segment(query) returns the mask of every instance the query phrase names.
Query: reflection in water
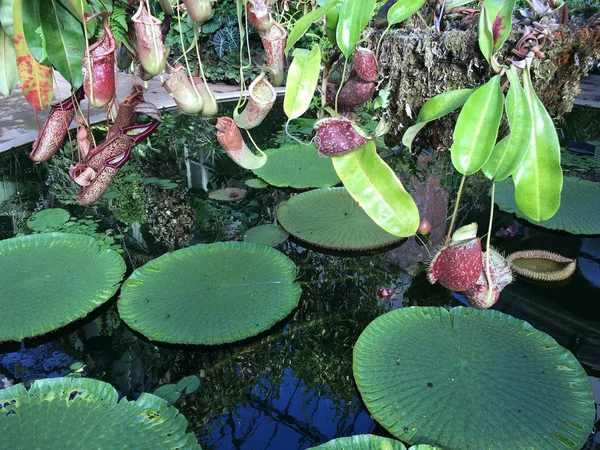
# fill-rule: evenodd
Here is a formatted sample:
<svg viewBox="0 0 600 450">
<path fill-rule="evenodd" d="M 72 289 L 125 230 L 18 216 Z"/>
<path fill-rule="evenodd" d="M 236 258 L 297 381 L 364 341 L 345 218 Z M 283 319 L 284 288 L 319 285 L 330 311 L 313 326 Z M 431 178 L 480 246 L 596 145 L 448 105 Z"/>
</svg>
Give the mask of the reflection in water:
<svg viewBox="0 0 600 450">
<path fill-rule="evenodd" d="M 334 400 L 327 395 L 326 388 L 311 388 L 291 369 L 287 368 L 282 371 L 282 377 L 267 374 L 259 379 L 244 400 L 235 405 L 235 408 L 217 417 L 201 430 L 200 435 L 203 448 L 212 449 L 304 449 L 340 436 L 369 433 L 375 428 L 375 424 L 364 409 L 359 406 L 357 397 L 347 402 L 342 399 Z"/>
</svg>

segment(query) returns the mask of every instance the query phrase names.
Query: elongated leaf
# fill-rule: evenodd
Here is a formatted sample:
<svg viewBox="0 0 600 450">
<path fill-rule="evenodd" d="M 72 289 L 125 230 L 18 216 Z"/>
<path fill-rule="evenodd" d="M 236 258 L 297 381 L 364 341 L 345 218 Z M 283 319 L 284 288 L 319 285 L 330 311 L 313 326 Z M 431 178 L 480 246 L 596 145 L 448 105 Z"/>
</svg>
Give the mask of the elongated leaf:
<svg viewBox="0 0 600 450">
<path fill-rule="evenodd" d="M 320 71 L 321 51 L 319 46 L 315 45 L 310 51 L 303 49 L 295 49 L 293 53 L 293 60 L 289 68 L 284 101 L 284 110 L 289 120 L 299 117 L 309 108 L 315 90 L 317 85 Z"/>
<path fill-rule="evenodd" d="M 456 170 L 465 175 L 470 175 L 477 172 L 486 162 L 495 144 L 503 109 L 503 96 L 500 84 L 500 76 L 496 75 L 484 85 L 478 88 L 467 100 L 458 118 L 453 137 L 454 141 L 451 150 L 452 161 Z"/>
<path fill-rule="evenodd" d="M 347 190 L 372 220 L 383 229 L 394 236 L 407 237 L 415 234 L 419 224 L 419 212 L 413 199 L 406 191 L 394 172 L 377 154 L 374 142 L 370 141 L 360 149 L 342 156 L 332 158 L 335 169 Z"/>
<path fill-rule="evenodd" d="M 346 58 L 348 58 L 353 54 L 356 44 L 360 38 L 361 33 L 367 25 L 371 19 L 375 4 L 374 0 L 346 0 L 341 4 L 336 31 L 337 44 Z"/>
<path fill-rule="evenodd" d="M 84 13 L 91 13 L 92 11 L 90 6 L 87 0 L 58 0 L 66 9 L 82 23 L 86 23 Z M 90 36 L 94 36 L 96 29 L 96 20 L 89 20 L 86 25 L 88 32 Z M 114 19 L 114 15 L 111 17 Z"/>
<path fill-rule="evenodd" d="M 510 134 L 496 144 L 489 159 L 482 168 L 483 173 L 489 178 L 494 181 L 500 181 L 507 178 L 517 170 L 529 149 L 530 143 L 530 132 L 532 124 L 532 120 L 529 110 L 528 101 L 525 92 L 521 86 L 515 67 L 513 65 L 511 70 L 507 72 L 510 82 L 510 88 L 507 94 L 505 108 L 510 128 Z"/>
<path fill-rule="evenodd" d="M 17 2 L 21 4 L 22 12 L 22 19 L 23 33 L 30 52 L 35 57 L 37 61 L 42 63 L 47 64 L 47 55 L 45 39 L 42 32 L 40 16 L 40 0 L 28 0 L 28 1 Z M 50 0 L 41 0 L 45 2 Z"/>
<path fill-rule="evenodd" d="M 425 2 L 425 0 L 398 0 L 388 11 L 387 16 L 388 26 L 392 26 L 399 23 L 403 21 L 419 10 Z"/>
<path fill-rule="evenodd" d="M 488 22 L 491 26 L 492 44 L 492 55 L 499 51 L 511 32 L 513 11 L 515 6 L 515 0 L 483 0 L 487 10 L 487 18 Z"/>
<path fill-rule="evenodd" d="M 523 72 L 523 80 L 524 90 L 528 100 L 532 124 L 529 135 L 530 141 L 530 148 L 520 167 L 513 175 L 515 186 L 515 200 L 520 209 L 528 218 L 538 221 L 546 220 L 552 217 L 559 208 L 563 179 L 562 170 L 560 164 L 560 148 L 557 134 L 551 118 L 536 94 L 532 85 L 528 67 Z"/>
<path fill-rule="evenodd" d="M 14 39 L 13 14 L 13 8 L 14 0 L 0 0 L 0 24 L 4 30 L 5 33 L 12 39 Z"/>
<path fill-rule="evenodd" d="M 492 26 L 489 19 L 489 13 L 484 2 L 481 7 L 478 24 L 478 41 L 479 47 L 483 55 L 488 62 L 492 54 L 493 44 Z"/>
<path fill-rule="evenodd" d="M 43 65 L 36 60 L 30 52 L 25 39 L 22 22 L 21 7 L 21 2 L 16 2 L 14 6 L 14 41 L 15 51 L 17 58 L 17 67 L 19 79 L 22 87 L 23 94 L 27 101 L 35 108 L 42 111 L 46 109 L 50 104 L 53 95 L 52 86 L 52 73 L 51 68 Z"/>
<path fill-rule="evenodd" d="M 402 138 L 402 143 L 411 150 L 413 140 L 421 129 L 428 123 L 444 116 L 462 106 L 474 91 L 474 89 L 459 89 L 448 91 L 438 95 L 428 100 L 422 107 L 419 113 L 415 124 L 407 129 Z"/>
<path fill-rule="evenodd" d="M 40 5 L 40 13 L 42 28 L 46 41 L 48 57 L 52 64 L 71 85 L 74 91 L 83 84 L 82 64 L 85 48 L 85 38 L 82 25 L 73 15 L 56 0 L 49 0 Z"/>
<path fill-rule="evenodd" d="M 310 26 L 312 24 L 320 20 L 333 8 L 339 4 L 339 0 L 333 0 L 322 6 L 317 8 L 300 18 L 294 25 L 288 36 L 286 44 L 285 50 L 286 54 L 290 49 L 306 32 Z"/>
<path fill-rule="evenodd" d="M 18 84 L 18 80 L 17 63 L 15 50 L 12 38 L 6 34 L 0 25 L 0 93 L 6 96 L 8 96 L 14 87 Z"/>
</svg>

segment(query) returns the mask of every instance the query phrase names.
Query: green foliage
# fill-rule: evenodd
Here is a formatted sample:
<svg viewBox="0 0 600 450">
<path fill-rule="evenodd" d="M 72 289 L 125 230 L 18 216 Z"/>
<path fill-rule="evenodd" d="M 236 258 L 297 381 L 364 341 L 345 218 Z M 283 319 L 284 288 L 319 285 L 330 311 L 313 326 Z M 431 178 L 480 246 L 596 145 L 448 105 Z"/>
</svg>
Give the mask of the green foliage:
<svg viewBox="0 0 600 450">
<path fill-rule="evenodd" d="M 596 151 L 594 155 L 590 155 L 582 154 L 567 150 L 566 148 L 561 148 L 561 164 L 564 170 L 568 172 L 574 172 L 577 174 L 591 171 L 600 172 L 600 141 L 588 141 L 587 143 L 594 145 L 596 147 Z"/>
<path fill-rule="evenodd" d="M 27 390 L 22 383 L 0 391 L 0 400 L 10 413 L 0 414 L 0 427 L 3 431 L 3 441 L 9 448 L 39 448 L 38 443 L 43 442 L 44 449 L 53 450 L 64 448 L 143 448 L 149 450 L 163 450 L 169 448 L 179 448 L 191 450 L 201 450 L 193 433 L 186 433 L 187 421 L 179 412 L 162 399 L 151 394 L 142 393 L 136 401 L 130 401 L 124 398 L 119 401 L 119 394 L 109 383 L 87 378 L 64 377 L 38 380 Z M 100 424 L 111 432 L 89 432 Z M 20 420 L 13 420 L 15 415 Z"/>
<path fill-rule="evenodd" d="M 373 418 L 397 438 L 410 443 L 427 443 L 444 448 L 466 448 L 475 441 L 478 448 L 545 448 L 580 449 L 587 438 L 595 418 L 593 394 L 586 373 L 572 354 L 548 335 L 535 329 L 528 323 L 497 311 L 458 307 L 448 311 L 441 307 L 412 307 L 394 310 L 377 318 L 363 331 L 354 348 L 353 369 L 358 389 Z M 444 417 L 445 427 L 431 417 Z M 430 361 L 437 361 L 434 368 Z"/>
<path fill-rule="evenodd" d="M 225 55 L 233 54 L 239 52 L 240 42 L 240 37 L 238 28 L 229 26 L 220 29 L 213 34 L 209 42 L 214 48 L 217 55 L 222 60 Z"/>
<path fill-rule="evenodd" d="M 154 390 L 153 394 L 164 399 L 171 405 L 175 403 L 180 399 L 182 395 L 189 395 L 194 393 L 200 388 L 200 380 L 196 375 L 192 375 L 183 378 L 178 383 L 174 384 L 172 383 L 163 385 Z"/>
</svg>

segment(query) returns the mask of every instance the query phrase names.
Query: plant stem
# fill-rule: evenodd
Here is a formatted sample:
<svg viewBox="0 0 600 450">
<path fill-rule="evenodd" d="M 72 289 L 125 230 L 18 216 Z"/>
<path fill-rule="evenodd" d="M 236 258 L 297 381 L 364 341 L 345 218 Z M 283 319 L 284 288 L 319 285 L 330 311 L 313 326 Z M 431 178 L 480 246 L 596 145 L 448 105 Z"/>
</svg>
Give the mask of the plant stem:
<svg viewBox="0 0 600 450">
<path fill-rule="evenodd" d="M 494 211 L 495 183 L 496 182 L 492 183 L 491 196 L 491 201 L 490 216 L 488 230 L 486 240 L 486 276 L 488 284 L 488 290 L 492 291 L 492 281 L 490 269 L 489 265 L 490 253 L 490 243 Z"/>
<path fill-rule="evenodd" d="M 346 72 L 348 59 L 346 58 L 345 57 L 344 64 L 341 80 L 340 79 L 340 84 L 336 93 L 334 105 L 335 112 L 337 113 L 338 111 L 338 98 L 341 91 L 344 85 L 345 81 L 345 74 Z"/>
<path fill-rule="evenodd" d="M 186 66 L 187 74 L 197 97 L 199 99 L 201 98 L 200 94 L 193 79 L 192 74 L 187 56 L 187 52 L 184 45 L 183 34 L 181 30 L 181 14 L 179 10 L 179 0 L 177 0 L 176 5 L 179 33 L 180 40 L 184 58 Z M 199 62 L 200 65 L 200 59 Z"/>
<path fill-rule="evenodd" d="M 381 43 L 382 43 L 383 38 L 387 33 L 391 27 L 391 25 L 388 25 L 387 27 L 382 33 L 378 41 L 375 54 L 376 60 L 378 60 L 378 57 Z"/>
<path fill-rule="evenodd" d="M 457 195 L 456 201 L 451 221 L 445 243 L 445 247 L 448 247 L 450 239 L 453 229 L 457 214 L 458 208 L 460 201 L 464 185 L 466 179 L 466 175 L 463 175 L 461 181 Z"/>
</svg>

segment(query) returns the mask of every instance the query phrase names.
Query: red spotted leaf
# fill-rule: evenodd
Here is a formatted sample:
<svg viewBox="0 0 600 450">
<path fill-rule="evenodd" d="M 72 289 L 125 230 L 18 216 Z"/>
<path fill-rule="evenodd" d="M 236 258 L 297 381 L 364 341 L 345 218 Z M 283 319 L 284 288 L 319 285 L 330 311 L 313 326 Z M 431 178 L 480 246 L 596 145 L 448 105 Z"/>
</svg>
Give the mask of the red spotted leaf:
<svg viewBox="0 0 600 450">
<path fill-rule="evenodd" d="M 20 2 L 15 2 L 13 11 L 14 17 L 14 43 L 17 60 L 17 68 L 23 94 L 28 102 L 36 109 L 43 111 L 50 105 L 53 93 L 52 86 L 52 73 L 51 68 L 40 64 L 33 56 L 29 50 L 24 36 Z"/>
</svg>

